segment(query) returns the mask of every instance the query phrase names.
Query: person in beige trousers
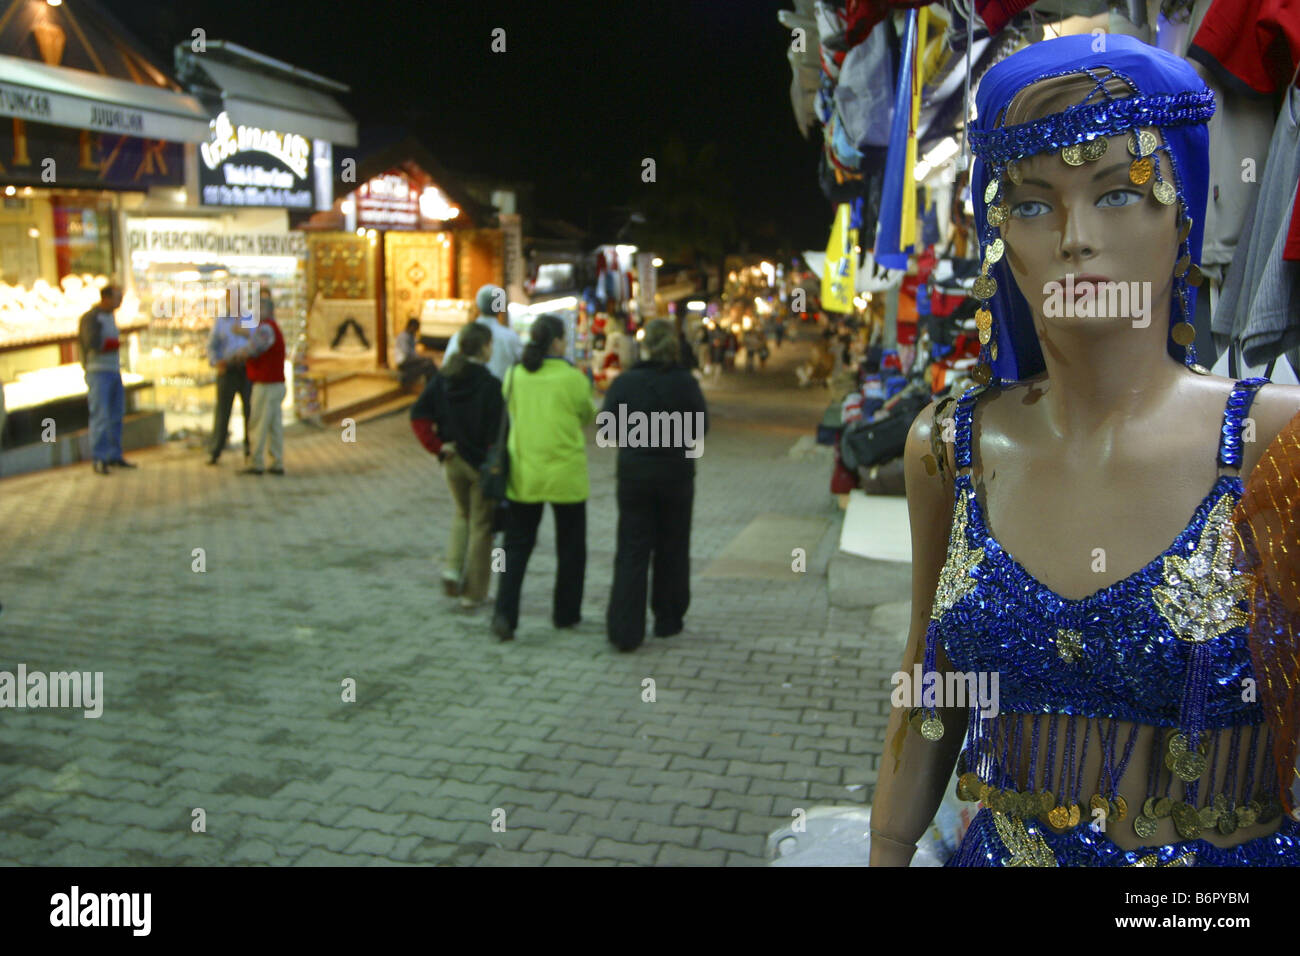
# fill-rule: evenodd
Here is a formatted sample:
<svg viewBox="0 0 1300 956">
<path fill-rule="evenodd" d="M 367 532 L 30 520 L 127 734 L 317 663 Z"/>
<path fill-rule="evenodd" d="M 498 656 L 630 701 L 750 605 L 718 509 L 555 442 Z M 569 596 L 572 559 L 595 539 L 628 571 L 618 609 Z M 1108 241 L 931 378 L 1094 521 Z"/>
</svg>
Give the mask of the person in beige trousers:
<svg viewBox="0 0 1300 956">
<path fill-rule="evenodd" d="M 466 611 L 476 610 L 486 602 L 490 585 L 492 529 L 496 502 L 484 496 L 479 483 L 479 471 L 489 447 L 496 439 L 504 406 L 500 383 L 487 368 L 494 347 L 490 329 L 472 322 L 459 333 L 460 349 L 445 362 L 444 370 L 431 380 L 411 410 L 412 428 L 426 448 L 439 457 L 455 508 L 444 558 L 442 581 L 447 595 L 460 598 L 460 607 Z"/>
</svg>

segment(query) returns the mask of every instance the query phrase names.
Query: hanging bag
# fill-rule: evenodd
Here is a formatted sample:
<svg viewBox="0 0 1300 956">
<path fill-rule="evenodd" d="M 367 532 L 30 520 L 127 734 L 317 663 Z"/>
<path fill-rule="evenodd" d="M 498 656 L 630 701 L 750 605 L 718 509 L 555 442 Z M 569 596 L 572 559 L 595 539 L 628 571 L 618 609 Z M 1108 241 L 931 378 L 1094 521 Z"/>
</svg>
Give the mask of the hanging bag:
<svg viewBox="0 0 1300 956">
<path fill-rule="evenodd" d="M 506 400 L 502 412 L 496 440 L 488 449 L 483 463 L 480 467 L 480 487 L 485 497 L 498 501 L 505 501 L 508 484 L 509 462 L 507 445 L 509 410 L 509 402 L 512 389 L 512 378 L 515 370 L 513 365 L 507 375 Z"/>
</svg>

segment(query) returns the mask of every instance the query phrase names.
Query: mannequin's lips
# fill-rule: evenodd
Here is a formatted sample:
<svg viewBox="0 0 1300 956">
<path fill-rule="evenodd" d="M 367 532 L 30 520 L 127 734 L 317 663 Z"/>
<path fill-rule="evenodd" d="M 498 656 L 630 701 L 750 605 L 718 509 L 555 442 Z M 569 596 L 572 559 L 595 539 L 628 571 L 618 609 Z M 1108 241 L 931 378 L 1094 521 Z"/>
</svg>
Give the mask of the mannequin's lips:
<svg viewBox="0 0 1300 956">
<path fill-rule="evenodd" d="M 1079 274 L 1073 276 L 1073 289 L 1076 297 L 1081 294 L 1083 285 L 1093 286 L 1092 292 L 1095 296 L 1097 290 L 1096 286 L 1113 281 L 1108 277 L 1096 274 Z M 1068 289 L 1067 276 L 1062 276 L 1056 280 L 1062 290 Z"/>
</svg>

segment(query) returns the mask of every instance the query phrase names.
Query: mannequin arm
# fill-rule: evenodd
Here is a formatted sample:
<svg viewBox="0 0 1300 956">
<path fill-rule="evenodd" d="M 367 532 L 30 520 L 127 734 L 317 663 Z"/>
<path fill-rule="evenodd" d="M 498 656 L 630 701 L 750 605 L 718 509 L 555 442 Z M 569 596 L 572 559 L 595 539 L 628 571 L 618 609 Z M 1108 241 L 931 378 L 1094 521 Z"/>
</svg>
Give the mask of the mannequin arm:
<svg viewBox="0 0 1300 956">
<path fill-rule="evenodd" d="M 870 860 L 872 866 L 907 866 L 916 847 L 938 808 L 964 738 L 967 714 L 963 709 L 940 708 L 945 735 L 932 743 L 908 728 L 908 708 L 892 709 L 873 803 Z M 901 668 L 910 673 L 914 664 L 923 662 L 926 632 L 939 575 L 946 556 L 954 496 L 951 447 L 943 446 L 949 464 L 943 478 L 927 474 L 922 458 L 931 453 L 930 437 L 935 404 L 920 412 L 910 431 L 905 452 L 905 475 L 912 540 L 913 577 L 910 634 Z M 936 665 L 941 672 L 951 668 L 941 646 Z"/>
</svg>

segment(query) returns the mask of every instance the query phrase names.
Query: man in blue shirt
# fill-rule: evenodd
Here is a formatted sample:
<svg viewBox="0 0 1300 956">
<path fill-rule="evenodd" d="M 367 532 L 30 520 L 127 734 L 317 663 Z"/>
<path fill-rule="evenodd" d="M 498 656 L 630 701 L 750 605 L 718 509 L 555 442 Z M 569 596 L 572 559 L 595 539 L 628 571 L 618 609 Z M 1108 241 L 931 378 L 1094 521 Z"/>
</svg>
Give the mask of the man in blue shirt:
<svg viewBox="0 0 1300 956">
<path fill-rule="evenodd" d="M 487 366 L 489 371 L 499 380 L 503 380 L 509 368 L 522 358 L 523 346 L 518 335 L 503 322 L 507 314 L 506 292 L 498 286 L 487 284 L 480 288 L 476 296 L 476 305 L 480 314 L 475 321 L 488 327 L 493 337 L 492 357 Z M 444 354 L 444 365 L 459 349 L 459 330 L 451 339 Z"/>
<path fill-rule="evenodd" d="M 227 363 L 227 359 L 250 340 L 242 317 L 228 315 L 217 318 L 209 339 L 207 350 L 210 365 L 218 370 L 216 381 L 217 391 L 209 465 L 216 465 L 229 439 L 229 423 L 235 396 L 240 396 L 244 417 L 244 455 L 246 465 L 250 455 L 250 415 L 252 387 L 243 362 Z"/>
</svg>

